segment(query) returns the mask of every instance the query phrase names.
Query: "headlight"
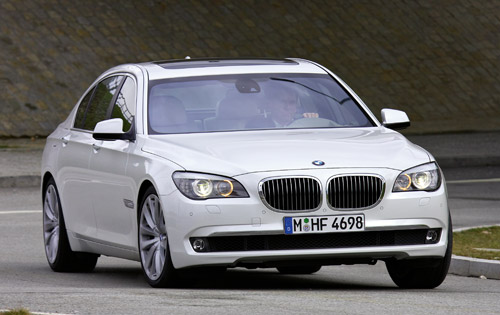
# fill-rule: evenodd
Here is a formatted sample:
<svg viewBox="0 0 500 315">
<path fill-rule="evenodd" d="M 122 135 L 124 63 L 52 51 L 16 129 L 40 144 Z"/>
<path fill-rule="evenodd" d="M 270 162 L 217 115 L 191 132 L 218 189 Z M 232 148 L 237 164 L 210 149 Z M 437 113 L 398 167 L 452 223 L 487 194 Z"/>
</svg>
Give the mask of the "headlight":
<svg viewBox="0 0 500 315">
<path fill-rule="evenodd" d="M 440 186 L 441 182 L 441 178 L 439 168 L 435 162 L 430 163 L 415 167 L 405 171 L 400 174 L 397 178 L 394 185 L 393 192 L 414 191 L 432 191 L 437 190 Z"/>
<path fill-rule="evenodd" d="M 214 198 L 244 198 L 249 196 L 243 186 L 237 181 L 231 178 L 208 174 L 185 172 L 175 172 L 173 175 L 173 179 L 175 184 L 182 194 L 191 199 L 204 200 Z"/>
</svg>

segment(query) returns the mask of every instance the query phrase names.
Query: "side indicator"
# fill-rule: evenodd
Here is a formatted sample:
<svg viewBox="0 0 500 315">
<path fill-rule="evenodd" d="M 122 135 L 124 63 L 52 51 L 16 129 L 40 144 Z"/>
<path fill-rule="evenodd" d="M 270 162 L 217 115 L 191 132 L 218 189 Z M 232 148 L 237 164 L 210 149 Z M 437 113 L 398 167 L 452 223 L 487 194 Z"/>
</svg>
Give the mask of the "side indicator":
<svg viewBox="0 0 500 315">
<path fill-rule="evenodd" d="M 127 199 L 123 199 L 125 206 L 128 208 L 134 209 L 134 202 L 130 200 Z"/>
</svg>

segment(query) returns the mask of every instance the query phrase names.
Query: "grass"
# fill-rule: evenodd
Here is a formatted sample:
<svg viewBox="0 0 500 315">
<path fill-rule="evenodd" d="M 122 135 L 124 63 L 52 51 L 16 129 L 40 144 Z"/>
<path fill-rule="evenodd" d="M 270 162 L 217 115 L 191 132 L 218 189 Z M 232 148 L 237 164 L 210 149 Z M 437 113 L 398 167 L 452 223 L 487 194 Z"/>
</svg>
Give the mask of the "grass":
<svg viewBox="0 0 500 315">
<path fill-rule="evenodd" d="M 454 233 L 453 254 L 461 256 L 466 256 L 476 258 L 495 260 L 500 260 L 500 251 L 496 251 L 480 250 L 483 249 L 493 249 L 500 250 L 500 226 L 472 229 Z"/>
<path fill-rule="evenodd" d="M 6 311 L 0 311 L 0 315 L 28 315 L 32 314 L 26 309 L 22 308 L 21 309 L 17 309 Z"/>
<path fill-rule="evenodd" d="M 13 144 L 5 142 L 2 142 L 0 139 L 0 149 L 16 149 L 23 148 L 17 144 Z"/>
</svg>

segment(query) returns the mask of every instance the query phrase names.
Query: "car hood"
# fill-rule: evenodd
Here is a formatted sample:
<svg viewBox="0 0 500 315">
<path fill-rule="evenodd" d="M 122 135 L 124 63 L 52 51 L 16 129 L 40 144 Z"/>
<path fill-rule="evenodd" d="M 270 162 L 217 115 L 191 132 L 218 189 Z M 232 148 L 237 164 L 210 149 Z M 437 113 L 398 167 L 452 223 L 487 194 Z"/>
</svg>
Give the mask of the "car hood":
<svg viewBox="0 0 500 315">
<path fill-rule="evenodd" d="M 162 157 L 178 164 L 186 170 L 231 176 L 254 172 L 292 170 L 319 169 L 311 163 L 317 160 L 325 162 L 323 168 L 387 168 L 402 170 L 431 161 L 431 157 L 426 151 L 410 142 L 401 134 L 383 127 L 367 128 L 322 129 L 310 130 L 274 130 L 186 134 L 152 135 L 144 145 L 142 150 Z"/>
</svg>

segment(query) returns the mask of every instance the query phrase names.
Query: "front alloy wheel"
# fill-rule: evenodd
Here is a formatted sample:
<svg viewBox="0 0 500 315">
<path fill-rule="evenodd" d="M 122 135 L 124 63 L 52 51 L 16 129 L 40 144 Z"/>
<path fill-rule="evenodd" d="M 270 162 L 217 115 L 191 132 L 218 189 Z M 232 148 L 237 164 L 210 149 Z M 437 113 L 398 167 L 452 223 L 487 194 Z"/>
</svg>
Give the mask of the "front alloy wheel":
<svg viewBox="0 0 500 315">
<path fill-rule="evenodd" d="M 154 287 L 163 287 L 172 286 L 177 279 L 177 272 L 173 266 L 171 260 L 168 245 L 168 241 L 165 218 L 163 212 L 160 201 L 153 187 L 150 187 L 146 192 L 141 203 L 141 207 L 139 219 L 139 244 L 141 263 L 144 275 L 148 283 Z"/>
</svg>

